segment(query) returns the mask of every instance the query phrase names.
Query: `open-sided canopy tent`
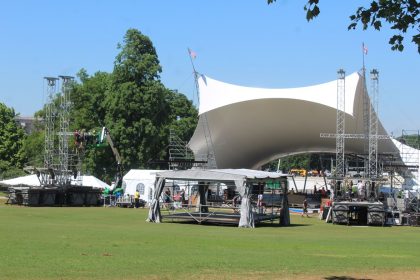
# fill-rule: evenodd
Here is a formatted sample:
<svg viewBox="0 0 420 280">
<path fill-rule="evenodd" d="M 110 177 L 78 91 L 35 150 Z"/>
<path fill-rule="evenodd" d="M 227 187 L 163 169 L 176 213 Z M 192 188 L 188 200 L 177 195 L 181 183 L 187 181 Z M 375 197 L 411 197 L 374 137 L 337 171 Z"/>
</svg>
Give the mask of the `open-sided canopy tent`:
<svg viewBox="0 0 420 280">
<path fill-rule="evenodd" d="M 283 206 L 280 220 L 283 225 L 288 225 L 290 222 L 287 199 L 287 184 L 285 179 L 288 175 L 277 173 L 260 171 L 245 169 L 215 169 L 213 170 L 194 170 L 172 171 L 159 172 L 155 175 L 157 179 L 155 187 L 155 192 L 150 207 L 148 218 L 148 222 L 153 222 L 160 223 L 162 218 L 160 210 L 159 200 L 166 180 L 191 181 L 202 182 L 220 182 L 225 183 L 232 182 L 236 186 L 236 190 L 241 197 L 241 201 L 239 227 L 255 227 L 254 214 L 252 208 L 250 199 L 252 195 L 252 187 L 253 183 L 263 182 L 275 185 L 284 182 L 283 186 Z M 206 202 L 200 201 L 201 205 Z M 199 208 L 201 213 L 201 206 Z"/>
</svg>

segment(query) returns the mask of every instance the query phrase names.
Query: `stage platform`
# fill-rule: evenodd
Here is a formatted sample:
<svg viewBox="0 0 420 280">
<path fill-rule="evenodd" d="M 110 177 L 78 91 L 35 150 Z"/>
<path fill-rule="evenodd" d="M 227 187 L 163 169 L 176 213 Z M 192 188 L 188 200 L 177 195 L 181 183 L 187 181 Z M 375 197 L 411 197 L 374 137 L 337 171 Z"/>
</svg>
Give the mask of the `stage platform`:
<svg viewBox="0 0 420 280">
<path fill-rule="evenodd" d="M 240 218 L 240 213 L 210 212 L 178 212 L 166 214 L 162 214 L 162 221 L 168 220 L 175 221 L 183 221 L 201 223 L 226 224 L 238 225 Z M 263 221 L 268 221 L 273 220 L 280 219 L 280 215 L 276 214 L 260 214 L 254 213 L 254 218 L 256 224 Z"/>
<path fill-rule="evenodd" d="M 332 222 L 337 224 L 356 225 L 376 225 L 383 226 L 385 223 L 385 209 L 384 204 L 380 202 L 358 201 L 340 201 L 338 202 L 333 202 L 332 209 Z"/>
</svg>

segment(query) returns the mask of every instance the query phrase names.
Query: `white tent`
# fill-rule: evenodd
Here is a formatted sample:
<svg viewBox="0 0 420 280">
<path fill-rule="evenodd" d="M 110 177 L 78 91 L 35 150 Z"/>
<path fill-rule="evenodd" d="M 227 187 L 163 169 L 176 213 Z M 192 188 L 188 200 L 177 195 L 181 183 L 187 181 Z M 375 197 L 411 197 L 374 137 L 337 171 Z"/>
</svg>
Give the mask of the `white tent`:
<svg viewBox="0 0 420 280">
<path fill-rule="evenodd" d="M 337 80 L 316 85 L 296 88 L 271 89 L 246 87 L 227 83 L 213 79 L 201 74 L 198 80 L 200 100 L 199 113 L 199 120 L 193 136 L 189 142 L 189 147 L 193 150 L 196 160 L 207 160 L 209 155 L 213 154 L 218 168 L 247 168 L 258 169 L 265 164 L 271 161 L 285 156 L 302 153 L 336 153 L 336 138 L 322 138 L 319 133 L 328 133 L 332 135 L 336 133 L 337 109 Z M 365 88 L 366 84 L 362 73 L 353 73 L 345 77 L 345 134 L 362 135 L 366 133 L 367 125 L 365 113 L 371 110 L 370 99 Z M 383 139 L 377 142 L 377 151 L 381 154 L 392 154 L 398 156 L 394 160 L 399 164 L 414 167 L 420 165 L 420 151 L 403 144 L 395 139 Z M 364 154 L 367 142 L 356 137 L 345 139 L 345 153 Z M 411 178 L 404 181 L 404 188 L 409 188 L 420 185 L 420 172 L 411 170 Z M 389 135 L 378 118 L 378 135 Z"/>
<path fill-rule="evenodd" d="M 13 186 L 21 185 L 34 186 L 40 186 L 40 183 L 37 176 L 34 174 L 30 175 L 15 178 L 6 180 L 0 181 L 0 185 Z"/>
<path fill-rule="evenodd" d="M 160 172 L 163 170 L 147 170 L 131 169 L 123 178 L 123 184 L 124 194 L 134 195 L 137 188 L 140 194 L 140 199 L 144 200 L 149 204 L 153 195 L 155 179 L 156 179 L 156 172 Z"/>
<path fill-rule="evenodd" d="M 209 147 L 213 149 L 218 168 L 246 168 L 259 169 L 262 165 L 283 156 L 311 152 L 327 152 L 336 153 L 336 138 L 321 138 L 320 133 L 336 133 L 337 80 L 307 87 L 279 89 L 253 88 L 229 84 L 201 75 L 198 80 L 200 98 L 199 115 L 199 122 L 189 144 L 195 155 L 196 160 L 206 160 L 209 153 Z M 354 134 L 364 134 L 364 105 L 369 99 L 364 88 L 364 79 L 362 74 L 352 73 L 345 78 L 345 133 Z M 358 139 L 346 139 L 345 149 L 347 153 L 364 154 L 365 142 Z M 398 149 L 390 139 L 378 141 L 378 152 L 397 153 Z M 378 134 L 383 136 L 387 134 L 379 119 L 378 124 Z M 210 134 L 211 145 L 207 142 Z"/>
<path fill-rule="evenodd" d="M 89 186 L 95 188 L 105 189 L 106 188 L 110 188 L 110 186 L 106 183 L 102 181 L 94 176 L 88 175 L 84 175 L 80 177 L 82 177 L 82 180 L 81 185 L 85 186 Z M 73 185 L 73 182 L 72 183 Z"/>
<path fill-rule="evenodd" d="M 40 186 L 40 182 L 37 177 L 36 174 L 31 174 L 33 175 L 29 175 L 2 181 L 0 181 L 0 185 L 11 186 L 16 186 L 21 185 L 32 186 L 37 187 L 35 186 Z M 102 189 L 109 188 L 110 186 L 104 182 L 93 176 L 89 175 L 83 175 L 81 181 L 71 181 L 72 185 L 80 185 L 88 187 L 98 188 Z"/>
</svg>

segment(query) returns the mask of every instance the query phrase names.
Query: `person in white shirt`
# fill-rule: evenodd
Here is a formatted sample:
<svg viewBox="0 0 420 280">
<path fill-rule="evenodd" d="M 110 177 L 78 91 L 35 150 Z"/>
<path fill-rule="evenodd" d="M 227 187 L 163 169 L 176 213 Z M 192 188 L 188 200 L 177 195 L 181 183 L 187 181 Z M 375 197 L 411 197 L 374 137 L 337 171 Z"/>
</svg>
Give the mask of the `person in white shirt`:
<svg viewBox="0 0 420 280">
<path fill-rule="evenodd" d="M 363 200 L 365 196 L 364 191 L 365 193 L 364 189 L 364 185 L 361 180 L 359 180 L 357 186 L 359 198 L 361 200 Z"/>
</svg>

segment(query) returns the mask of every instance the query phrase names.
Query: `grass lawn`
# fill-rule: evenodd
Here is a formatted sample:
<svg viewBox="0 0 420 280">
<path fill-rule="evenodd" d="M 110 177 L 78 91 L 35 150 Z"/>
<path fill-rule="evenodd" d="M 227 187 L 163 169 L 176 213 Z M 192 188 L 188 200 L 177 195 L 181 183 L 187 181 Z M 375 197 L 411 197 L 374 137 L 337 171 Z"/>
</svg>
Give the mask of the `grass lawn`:
<svg viewBox="0 0 420 280">
<path fill-rule="evenodd" d="M 420 228 L 410 227 L 351 227 L 328 224 L 315 218 L 304 218 L 292 216 L 292 227 L 265 226 L 254 229 L 218 226 L 203 226 L 192 224 L 169 223 L 155 224 L 145 222 L 148 209 L 92 208 L 33 208 L 1 205 L 0 210 L 0 279 L 186 279 L 274 279 L 318 276 L 322 279 L 342 279 L 338 278 L 323 278 L 329 275 L 348 275 L 364 273 L 409 271 L 420 272 Z"/>
</svg>

